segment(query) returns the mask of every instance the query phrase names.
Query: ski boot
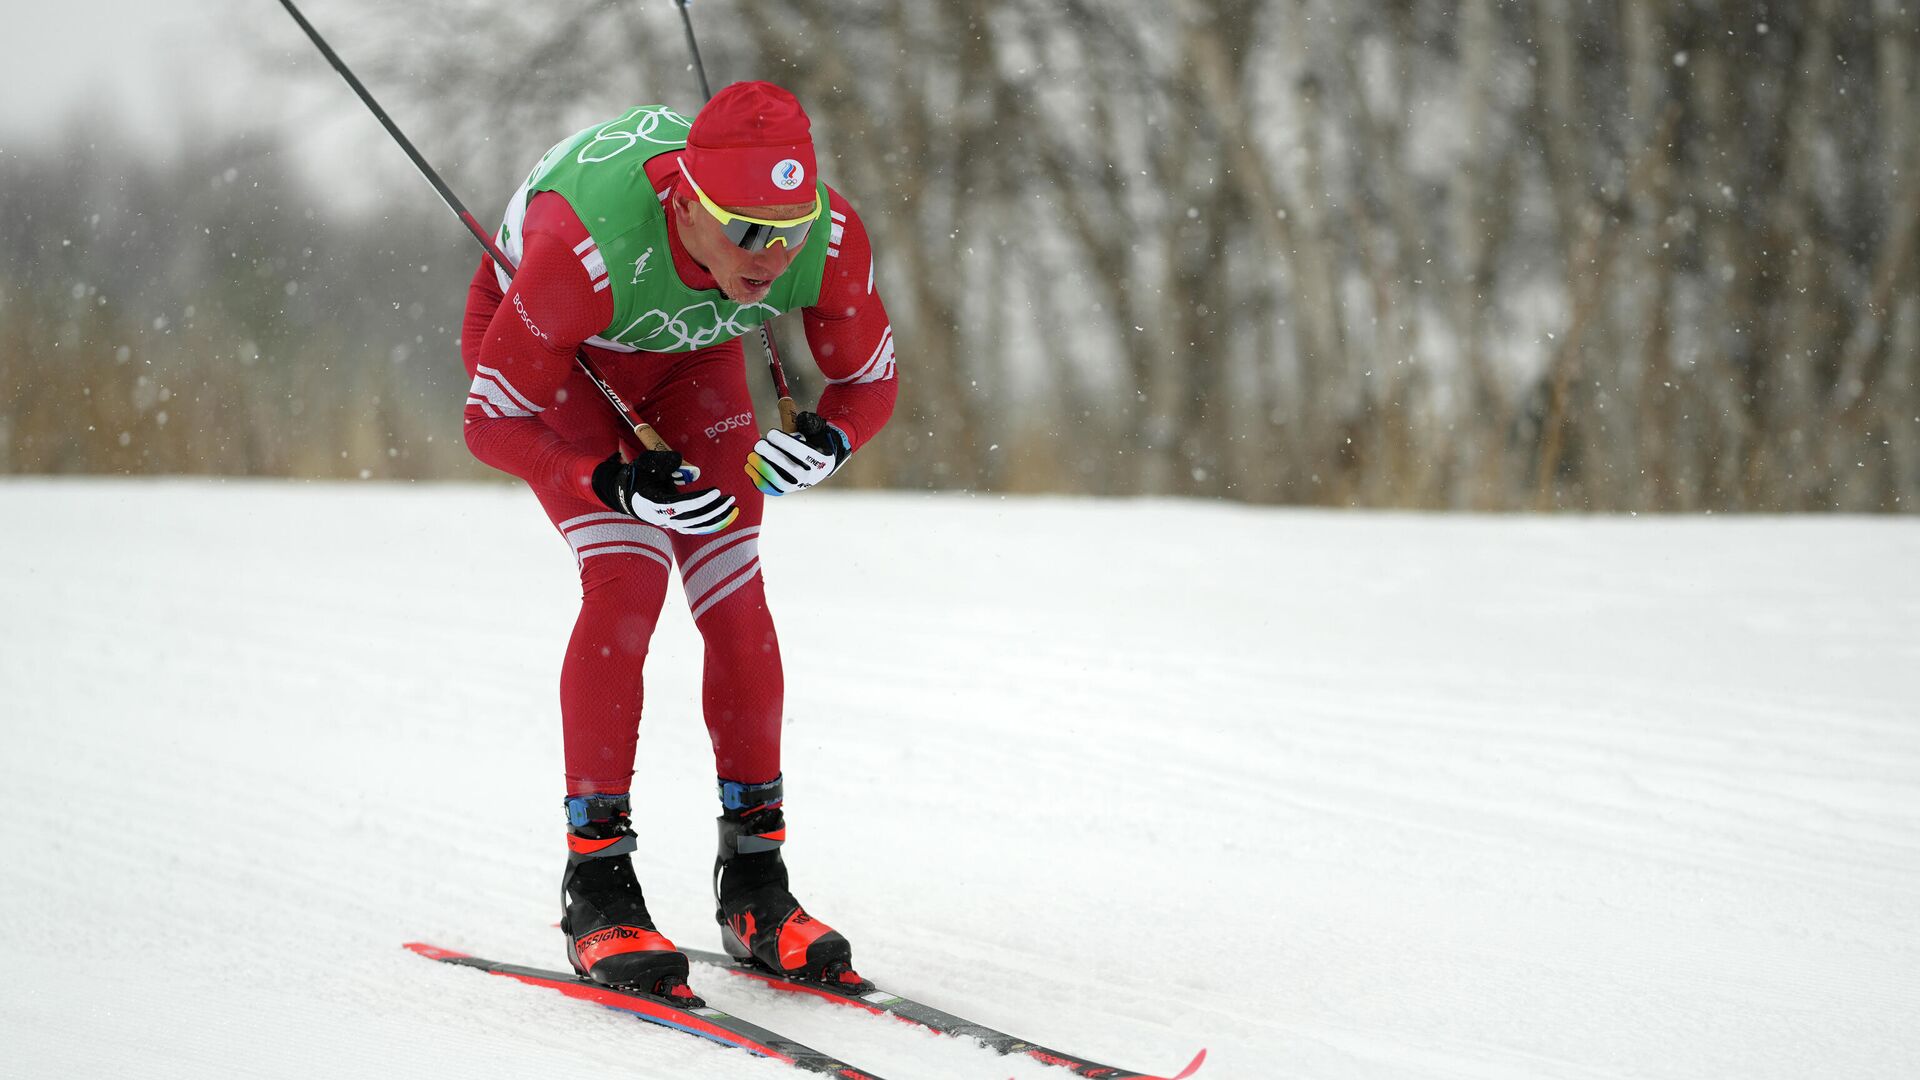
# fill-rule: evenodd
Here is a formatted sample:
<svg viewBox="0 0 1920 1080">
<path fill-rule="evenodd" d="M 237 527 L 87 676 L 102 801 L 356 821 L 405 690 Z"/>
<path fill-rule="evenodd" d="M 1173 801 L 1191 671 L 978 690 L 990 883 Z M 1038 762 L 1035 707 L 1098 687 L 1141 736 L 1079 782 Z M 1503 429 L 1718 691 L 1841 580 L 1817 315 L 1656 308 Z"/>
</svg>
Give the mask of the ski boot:
<svg viewBox="0 0 1920 1080">
<path fill-rule="evenodd" d="M 858 993 L 872 988 L 851 967 L 851 944 L 837 931 L 807 914 L 789 890 L 789 880 L 780 849 L 785 837 L 781 779 L 753 785 L 721 780 L 720 785 L 724 814 L 719 818 L 719 851 L 715 866 L 716 919 L 722 929 L 722 944 L 730 957 L 788 978 L 825 984 Z"/>
<path fill-rule="evenodd" d="M 595 982 L 670 998 L 683 1007 L 703 1005 L 687 984 L 689 964 L 685 955 L 655 929 L 629 857 L 637 845 L 629 824 L 629 799 L 626 794 L 573 796 L 566 800 L 569 821 L 567 866 L 562 880 L 563 928 L 569 959 L 576 973 Z"/>
</svg>

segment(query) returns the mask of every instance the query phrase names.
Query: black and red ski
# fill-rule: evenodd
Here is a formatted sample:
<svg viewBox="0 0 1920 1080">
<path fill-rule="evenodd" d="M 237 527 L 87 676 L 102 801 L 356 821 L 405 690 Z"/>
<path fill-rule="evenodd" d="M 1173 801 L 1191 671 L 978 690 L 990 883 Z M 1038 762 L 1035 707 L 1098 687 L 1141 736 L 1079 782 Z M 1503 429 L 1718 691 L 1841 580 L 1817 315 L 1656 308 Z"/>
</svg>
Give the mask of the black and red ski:
<svg viewBox="0 0 1920 1080">
<path fill-rule="evenodd" d="M 695 949 L 681 949 L 692 961 L 713 965 L 734 974 L 779 989 L 801 993 L 872 1013 L 889 1015 L 935 1032 L 971 1038 L 1002 1055 L 1023 1055 L 1092 1080 L 1186 1080 L 1198 1071 L 1207 1056 L 1203 1048 L 1183 1070 L 1169 1076 L 1142 1073 L 1102 1064 L 1039 1045 L 965 1019 L 909 998 L 870 985 L 865 991 L 782 977 L 750 962 L 737 961 L 725 954 Z"/>
<path fill-rule="evenodd" d="M 628 1014 L 652 1024 L 690 1034 L 788 1064 L 800 1070 L 852 1080 L 879 1080 L 883 1078 L 712 1007 L 689 1008 L 684 1002 L 662 996 L 604 986 L 570 974 L 492 961 L 422 943 L 408 943 L 404 947 L 428 959 L 470 967 L 533 985 L 545 987 Z"/>
</svg>

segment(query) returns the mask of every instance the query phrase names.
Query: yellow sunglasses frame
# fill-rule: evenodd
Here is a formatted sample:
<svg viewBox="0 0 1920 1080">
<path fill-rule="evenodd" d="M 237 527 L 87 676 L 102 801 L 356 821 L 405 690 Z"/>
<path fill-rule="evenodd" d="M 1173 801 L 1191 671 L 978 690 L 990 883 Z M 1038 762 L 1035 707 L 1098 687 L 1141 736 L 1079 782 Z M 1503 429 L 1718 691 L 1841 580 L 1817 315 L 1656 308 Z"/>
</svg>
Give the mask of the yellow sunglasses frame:
<svg viewBox="0 0 1920 1080">
<path fill-rule="evenodd" d="M 797 218 L 784 220 L 759 218 L 726 210 L 715 203 L 704 191 L 685 166 L 683 157 L 676 160 L 682 174 L 693 188 L 700 203 L 724 227 L 732 221 L 737 220 L 772 228 L 789 228 L 818 220 L 823 215 L 825 208 L 823 197 L 816 191 L 814 210 L 809 214 Z M 771 247 L 776 243 L 783 248 L 787 246 L 785 237 L 774 237 L 766 246 Z"/>
</svg>

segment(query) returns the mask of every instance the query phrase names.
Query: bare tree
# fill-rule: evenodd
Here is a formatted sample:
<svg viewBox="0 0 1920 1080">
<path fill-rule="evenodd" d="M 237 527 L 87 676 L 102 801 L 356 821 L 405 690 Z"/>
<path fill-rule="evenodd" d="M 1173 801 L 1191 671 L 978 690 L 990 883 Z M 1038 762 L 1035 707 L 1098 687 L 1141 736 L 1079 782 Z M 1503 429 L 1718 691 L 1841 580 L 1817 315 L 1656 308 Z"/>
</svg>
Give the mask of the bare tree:
<svg viewBox="0 0 1920 1080">
<path fill-rule="evenodd" d="M 1900 0 L 1821 0 L 1764 11 L 1739 3 L 1260 0 L 957 0 L 947 3 L 708 0 L 695 9 L 713 81 L 768 77 L 798 90 L 814 117 L 826 176 L 857 205 L 876 239 L 880 283 L 896 325 L 903 393 L 896 420 L 845 479 L 875 485 L 1211 495 L 1260 501 L 1498 509 L 1913 509 L 1920 486 L 1920 27 Z M 108 366 L 133 386 L 76 383 L 53 358 L 55 348 L 201 351 L 274 368 L 276 402 L 201 394 L 164 412 L 196 418 L 168 467 L 325 472 L 396 449 L 390 470 L 462 471 L 452 415 L 424 404 L 428 386 L 457 394 L 451 332 L 473 255 L 444 220 L 382 224 L 388 243 L 359 244 L 352 224 L 302 227 L 299 242 L 257 229 L 252 267 L 237 268 L 191 231 L 233 217 L 230 195 L 126 162 L 122 187 L 90 197 L 147 268 L 164 263 L 166 290 L 95 259 L 73 297 L 72 256 L 15 223 L 71 218 L 42 177 L 6 185 L 0 243 L 37 272 L 0 292 L 0 364 L 22 390 L 4 407 L 9 469 L 153 467 L 111 443 L 161 412 L 150 373 Z M 491 216 L 540 152 L 567 133 L 642 100 L 698 108 L 677 11 L 667 2 L 580 0 L 533 11 L 498 0 L 428 0 L 402 8 L 362 3 L 336 42 L 484 219 Z M 411 340 L 390 317 L 341 319 L 370 273 L 419 313 Z M 109 444 L 62 441 L 44 419 L 77 399 Z M 251 175 L 273 148 L 257 136 L 215 152 Z M 778 329 L 802 394 L 814 392 L 797 332 Z M 295 448 L 273 417 L 313 423 L 315 408 L 332 418 L 307 430 L 319 449 Z M 196 295 L 194 326 L 154 330 L 152 307 L 181 308 Z M 319 349 L 338 362 L 278 367 Z"/>
</svg>

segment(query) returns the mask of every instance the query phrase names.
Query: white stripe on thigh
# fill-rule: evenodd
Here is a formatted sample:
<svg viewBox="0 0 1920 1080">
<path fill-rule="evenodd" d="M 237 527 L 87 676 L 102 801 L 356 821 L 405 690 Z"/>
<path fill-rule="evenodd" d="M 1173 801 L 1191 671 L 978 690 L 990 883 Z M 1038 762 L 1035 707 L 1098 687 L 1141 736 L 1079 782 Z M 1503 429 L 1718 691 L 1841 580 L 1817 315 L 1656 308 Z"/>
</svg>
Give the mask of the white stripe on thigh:
<svg viewBox="0 0 1920 1080">
<path fill-rule="evenodd" d="M 743 534 L 731 545 L 710 555 L 711 545 L 697 553 L 682 567 L 682 579 L 689 606 L 696 618 L 715 602 L 738 587 L 740 582 L 758 572 L 757 537 Z M 742 570 L 750 567 L 753 573 L 741 574 Z"/>
<path fill-rule="evenodd" d="M 596 555 L 616 553 L 641 553 L 665 567 L 671 566 L 671 544 L 664 530 L 616 513 L 595 513 L 568 519 L 560 524 L 561 531 L 579 562 Z"/>
</svg>

